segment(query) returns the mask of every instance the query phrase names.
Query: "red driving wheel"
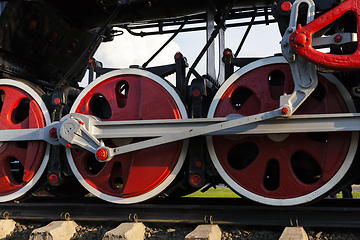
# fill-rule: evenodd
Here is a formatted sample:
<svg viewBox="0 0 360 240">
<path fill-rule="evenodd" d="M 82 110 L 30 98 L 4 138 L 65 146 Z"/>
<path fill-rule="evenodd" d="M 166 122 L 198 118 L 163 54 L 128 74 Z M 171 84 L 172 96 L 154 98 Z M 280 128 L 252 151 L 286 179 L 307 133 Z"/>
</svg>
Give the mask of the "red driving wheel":
<svg viewBox="0 0 360 240">
<path fill-rule="evenodd" d="M 27 193 L 36 183 L 42 174 L 48 160 L 47 143 L 43 141 L 21 141 L 15 142 L 4 142 L 0 143 L 0 201 L 9 201 L 20 197 Z M 43 93 L 39 90 L 32 87 L 28 83 L 6 79 L 2 79 L 0 85 L 0 130 L 39 128 L 45 127 L 50 121 L 49 115 L 45 105 L 40 96 Z"/>
<path fill-rule="evenodd" d="M 243 135 L 237 136 L 216 136 L 209 140 L 211 155 L 215 165 L 225 180 L 232 183 L 228 184 L 239 193 L 253 200 L 272 205 L 293 205 L 302 203 L 318 196 L 316 192 L 321 188 L 331 182 L 333 187 L 342 177 L 336 176 L 346 161 L 355 154 L 355 150 L 349 150 L 353 139 L 352 132 L 328 132 L 324 133 L 270 134 L 249 136 Z M 253 69 L 246 72 L 236 79 L 224 90 L 219 90 L 222 94 L 212 111 L 213 117 L 224 117 L 230 114 L 236 114 L 247 116 L 276 109 L 279 107 L 279 97 L 284 93 L 291 94 L 294 87 L 290 67 L 284 63 L 258 65 Z M 298 114 L 324 114 L 349 112 L 347 103 L 335 84 L 329 81 L 324 76 L 318 75 L 319 84 L 317 88 L 295 113 Z M 287 204 L 286 199 L 290 199 Z"/>
<path fill-rule="evenodd" d="M 95 160 L 94 154 L 84 150 L 71 150 L 70 164 L 75 170 L 78 180 L 92 193 L 108 201 L 120 203 L 126 203 L 139 202 L 158 195 L 172 180 L 181 166 L 186 152 L 183 141 L 179 141 L 116 156 L 106 163 L 101 163 Z M 85 89 L 78 101 L 73 107 L 73 112 L 96 116 L 105 121 L 145 120 L 160 119 L 177 119 L 186 117 L 185 109 L 175 92 L 163 79 L 147 72 L 135 69 L 116 72 Z M 106 145 L 112 147 L 120 146 L 124 144 L 144 140 L 144 138 L 138 138 L 128 139 L 103 139 Z"/>
</svg>

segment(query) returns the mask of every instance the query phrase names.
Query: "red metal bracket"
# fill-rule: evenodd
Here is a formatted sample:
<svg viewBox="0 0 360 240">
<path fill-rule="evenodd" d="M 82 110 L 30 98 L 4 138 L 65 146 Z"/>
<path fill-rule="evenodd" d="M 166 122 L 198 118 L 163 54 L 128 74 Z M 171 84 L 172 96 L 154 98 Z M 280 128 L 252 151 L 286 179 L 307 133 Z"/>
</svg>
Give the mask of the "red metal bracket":
<svg viewBox="0 0 360 240">
<path fill-rule="evenodd" d="M 318 66 L 328 69 L 344 71 L 351 71 L 360 70 L 360 46 L 359 42 L 360 38 L 359 32 L 360 14 L 360 0 L 347 0 L 336 7 L 315 19 L 303 27 L 299 26 L 290 36 L 289 42 L 291 46 L 297 54 Z M 314 49 L 311 45 L 312 39 L 312 35 L 347 13 L 351 13 L 356 14 L 358 34 L 358 45 L 357 49 L 354 53 L 347 55 L 338 55 L 323 53 Z"/>
</svg>

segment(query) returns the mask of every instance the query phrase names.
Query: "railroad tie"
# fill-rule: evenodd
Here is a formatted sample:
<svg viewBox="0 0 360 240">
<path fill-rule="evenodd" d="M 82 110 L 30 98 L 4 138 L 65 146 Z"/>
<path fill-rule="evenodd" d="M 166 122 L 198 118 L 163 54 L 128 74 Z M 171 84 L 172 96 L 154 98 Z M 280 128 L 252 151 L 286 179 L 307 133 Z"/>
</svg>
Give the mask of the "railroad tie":
<svg viewBox="0 0 360 240">
<path fill-rule="evenodd" d="M 33 230 L 30 236 L 29 240 L 69 240 L 76 233 L 76 229 L 77 225 L 74 221 L 54 221 L 49 224 L 43 227 Z"/>
<path fill-rule="evenodd" d="M 7 235 L 11 234 L 11 233 L 14 229 L 16 224 L 14 220 L 10 219 L 1 219 L 0 222 L 0 239 L 5 239 Z"/>
<path fill-rule="evenodd" d="M 286 227 L 283 232 L 279 239 L 280 240 L 308 240 L 307 234 L 303 228 L 304 227 Z"/>
<path fill-rule="evenodd" d="M 185 240 L 220 240 L 221 238 L 221 231 L 218 225 L 207 224 L 203 224 L 196 227 L 195 230 L 190 233 L 186 235 Z"/>
<path fill-rule="evenodd" d="M 104 234 L 103 240 L 116 240 L 120 239 L 133 240 L 144 240 L 145 236 L 145 227 L 143 223 L 139 222 L 126 222 L 121 224 L 116 228 L 109 231 Z"/>
</svg>

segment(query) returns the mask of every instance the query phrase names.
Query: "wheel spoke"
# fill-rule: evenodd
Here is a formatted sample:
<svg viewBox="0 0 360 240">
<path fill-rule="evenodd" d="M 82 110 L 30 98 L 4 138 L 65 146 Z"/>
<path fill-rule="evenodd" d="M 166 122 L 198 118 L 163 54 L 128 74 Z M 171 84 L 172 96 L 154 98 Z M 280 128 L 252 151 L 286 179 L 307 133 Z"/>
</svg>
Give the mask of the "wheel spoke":
<svg viewBox="0 0 360 240">
<path fill-rule="evenodd" d="M 323 168 L 326 163 L 327 159 L 326 158 L 326 152 L 328 147 L 327 140 L 325 139 L 320 139 L 323 135 L 327 136 L 326 132 L 325 134 L 320 133 L 318 134 L 314 133 L 310 135 L 310 136 L 306 134 L 296 134 L 298 149 L 299 147 L 299 151 L 303 151 L 307 153 L 312 157 L 314 158 L 321 168 Z M 311 139 L 313 138 L 318 136 L 316 135 L 320 136 L 316 139 Z M 305 143 L 306 141 L 306 144 L 302 144 Z"/>
<path fill-rule="evenodd" d="M 179 155 L 179 150 L 173 150 L 178 148 L 182 144 L 176 143 L 172 143 L 161 146 L 153 147 L 149 149 L 144 150 L 135 155 L 128 178 L 125 185 L 124 194 L 128 196 L 131 196 L 135 194 L 144 193 L 158 184 L 162 181 L 164 176 L 168 176 L 170 173 L 170 169 L 174 168 L 175 162 L 171 160 Z M 139 176 L 142 176 L 142 181 L 139 181 Z M 168 156 L 164 159 L 163 155 Z"/>
<path fill-rule="evenodd" d="M 124 190 L 124 186 L 126 186 L 129 172 L 131 169 L 133 159 L 133 155 L 134 154 L 131 153 L 117 156 L 109 162 L 107 162 L 101 171 L 97 174 L 93 176 L 94 180 L 98 183 L 97 187 L 98 187 L 104 192 L 108 194 L 123 194 Z M 88 179 L 91 180 L 91 178 Z"/>
<path fill-rule="evenodd" d="M 5 157 L 12 157 L 18 160 L 24 166 L 26 161 L 27 153 L 27 149 L 22 148 L 18 146 L 16 142 L 12 142 L 10 143 L 9 144 L 8 149 L 6 153 L 7 156 Z"/>
<path fill-rule="evenodd" d="M 298 114 L 302 114 L 310 112 L 314 114 L 319 114 L 324 113 L 324 110 L 326 110 L 326 105 L 324 101 L 324 100 L 320 102 L 311 96 L 309 96 L 305 101 L 299 108 L 295 113 L 296 115 Z"/>
<path fill-rule="evenodd" d="M 291 198 L 295 197 L 300 196 L 303 194 L 306 194 L 310 187 L 301 182 L 295 174 L 292 169 L 291 162 L 291 158 L 290 154 L 286 153 L 278 158 L 283 160 L 279 161 L 280 165 L 280 175 L 279 188 L 274 191 L 272 197 L 275 197 L 280 196 L 283 198 Z M 311 189 L 313 189 L 313 186 L 310 186 Z"/>
<path fill-rule="evenodd" d="M 0 182 L 2 187 L 0 192 L 0 196 L 7 192 L 10 188 L 11 180 L 10 182 L 9 176 L 12 180 L 13 179 L 11 173 L 10 160 L 7 156 L 7 153 L 2 152 L 1 154 L 0 152 Z M 7 146 L 5 146 L 3 144 L 2 148 Z M 16 181 L 12 181 L 13 183 Z"/>
<path fill-rule="evenodd" d="M 5 129 L 12 129 L 14 128 L 14 124 L 11 121 L 11 115 L 10 115 L 13 109 L 15 108 L 14 105 L 18 99 L 16 99 L 16 96 L 12 96 L 11 91 L 6 91 L 5 96 L 0 115 L 0 122 L 1 126 Z"/>
<path fill-rule="evenodd" d="M 15 106 L 20 102 L 20 100 L 26 97 L 23 93 L 19 92 L 18 90 L 8 86 L 4 87 L 1 87 L 1 90 L 5 91 L 4 92 L 5 97 L 3 101 L 2 110 L 2 112 L 7 113 L 12 109 L 15 108 L 12 106 L 16 105 Z"/>
<path fill-rule="evenodd" d="M 42 143 L 34 141 L 30 142 L 8 142 L 6 147 L 6 151 L 0 154 L 0 159 L 13 159 L 10 161 L 19 161 L 18 166 L 23 173 L 22 180 L 23 182 L 27 182 L 31 180 L 35 173 L 34 171 L 38 166 L 42 162 L 40 162 L 43 157 L 44 147 L 46 146 Z M 7 167 L 9 167 L 6 162 L 1 162 Z"/>
<path fill-rule="evenodd" d="M 257 186 L 257 190 L 255 191 L 263 191 L 262 186 L 263 188 L 263 182 L 264 176 L 266 169 L 267 164 L 269 161 L 268 154 L 267 152 L 263 152 L 260 148 L 259 154 L 256 158 L 253 163 L 239 173 L 239 178 L 245 178 L 247 179 L 246 184 L 246 188 L 254 188 L 251 186 Z"/>
</svg>

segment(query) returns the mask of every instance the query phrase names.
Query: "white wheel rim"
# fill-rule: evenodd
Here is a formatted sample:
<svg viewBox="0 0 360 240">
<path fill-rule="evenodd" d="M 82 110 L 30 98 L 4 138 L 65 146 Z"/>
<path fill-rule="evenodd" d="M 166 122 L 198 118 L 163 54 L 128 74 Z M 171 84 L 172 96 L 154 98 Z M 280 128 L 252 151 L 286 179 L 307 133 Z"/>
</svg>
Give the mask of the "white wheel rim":
<svg viewBox="0 0 360 240">
<path fill-rule="evenodd" d="M 89 192 L 98 197 L 106 201 L 121 204 L 131 204 L 141 202 L 157 196 L 166 189 L 175 178 L 179 172 L 184 162 L 187 153 L 188 145 L 188 140 L 184 140 L 182 145 L 182 149 L 180 155 L 176 164 L 169 176 L 162 182 L 157 186 L 151 190 L 143 194 L 137 196 L 125 198 L 112 196 L 101 192 L 87 183 L 76 167 L 74 160 L 72 156 L 70 148 L 66 148 L 66 154 L 71 168 L 74 174 L 78 180 Z M 105 74 L 89 84 L 81 93 L 77 98 L 74 103 L 70 111 L 71 113 L 75 112 L 82 98 L 94 87 L 98 84 L 112 77 L 124 75 L 129 74 L 141 76 L 146 77 L 158 83 L 170 94 L 177 105 L 182 118 L 186 120 L 187 116 L 186 109 L 176 91 L 163 79 L 156 75 L 146 71 L 138 69 L 126 69 L 122 70 L 116 70 Z"/>
<path fill-rule="evenodd" d="M 345 159 L 342 165 L 338 171 L 330 180 L 315 191 L 305 195 L 298 197 L 283 199 L 278 199 L 266 197 L 253 193 L 242 187 L 230 177 L 222 166 L 216 154 L 211 136 L 207 136 L 207 145 L 210 156 L 215 167 L 219 174 L 228 185 L 231 188 L 239 194 L 254 201 L 264 204 L 276 206 L 290 206 L 297 205 L 309 202 L 322 196 L 333 188 L 343 178 L 350 168 L 354 158 L 358 144 L 359 132 L 352 132 L 350 145 Z M 210 106 L 208 114 L 208 119 L 213 117 L 217 106 L 221 98 L 225 92 L 239 77 L 252 70 L 266 65 L 283 63 L 287 63 L 283 57 L 272 57 L 259 60 L 251 63 L 240 69 L 233 74 L 229 78 L 220 88 L 217 92 Z M 335 85 L 342 96 L 348 108 L 349 112 L 356 112 L 356 109 L 349 93 L 336 77 L 331 74 L 322 74 L 332 83 Z"/>
</svg>

